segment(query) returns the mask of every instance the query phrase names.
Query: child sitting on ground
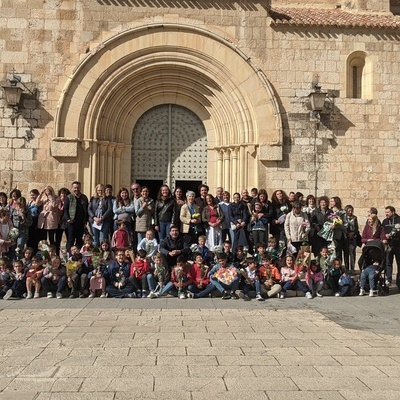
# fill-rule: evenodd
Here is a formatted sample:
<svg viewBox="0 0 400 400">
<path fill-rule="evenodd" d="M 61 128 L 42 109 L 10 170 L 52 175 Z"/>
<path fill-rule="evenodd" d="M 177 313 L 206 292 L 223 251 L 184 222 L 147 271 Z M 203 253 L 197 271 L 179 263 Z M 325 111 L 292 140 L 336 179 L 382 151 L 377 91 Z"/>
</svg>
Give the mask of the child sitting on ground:
<svg viewBox="0 0 400 400">
<path fill-rule="evenodd" d="M 209 280 L 208 273 L 210 268 L 205 264 L 203 258 L 201 254 L 196 254 L 195 258 L 195 262 L 192 268 L 193 276 L 193 284 L 188 287 L 189 291 L 193 293 L 197 293 L 205 289 L 210 282 L 210 278 Z"/>
<path fill-rule="evenodd" d="M 164 260 L 160 252 L 156 252 L 153 257 L 153 265 L 152 263 L 150 274 L 147 275 L 148 282 L 148 286 L 150 291 L 149 298 L 156 298 L 159 294 L 163 288 L 170 280 L 170 276 L 169 272 L 167 268 L 164 264 Z"/>
<path fill-rule="evenodd" d="M 291 255 L 287 255 L 282 261 L 281 273 L 282 277 L 281 285 L 282 287 L 279 297 L 281 299 L 285 298 L 286 290 L 295 290 L 300 289 L 304 293 L 307 298 L 312 298 L 311 294 L 308 287 L 299 279 L 298 274 L 295 270 L 294 265 L 294 257 Z"/>
<path fill-rule="evenodd" d="M 66 268 L 61 264 L 61 260 L 59 256 L 54 256 L 51 260 L 51 264 L 46 266 L 43 273 L 42 283 L 43 287 L 47 293 L 47 298 L 54 298 L 54 291 L 58 300 L 63 298 L 62 292 L 66 289 L 67 283 Z"/>
<path fill-rule="evenodd" d="M 20 260 L 13 262 L 13 271 L 10 272 L 10 279 L 0 292 L 0 298 L 7 300 L 11 298 L 11 297 L 22 298 L 26 291 L 26 283 L 23 264 Z"/>
<path fill-rule="evenodd" d="M 324 282 L 324 278 L 323 273 L 321 269 L 316 260 L 311 260 L 310 265 L 307 269 L 306 278 L 306 282 L 311 292 L 312 297 L 324 297 L 320 294 L 320 290 L 323 288 Z"/>
<path fill-rule="evenodd" d="M 147 296 L 148 285 L 147 280 L 147 276 L 150 272 L 150 266 L 146 258 L 147 253 L 144 249 L 140 249 L 135 260 L 130 267 L 130 280 L 133 286 L 136 293 L 136 298 L 146 298 Z"/>
<path fill-rule="evenodd" d="M 239 296 L 246 301 L 250 301 L 249 292 L 255 289 L 256 293 L 256 298 L 259 302 L 264 300 L 261 295 L 261 283 L 258 274 L 257 268 L 257 264 L 256 259 L 252 257 L 247 259 L 247 265 L 245 268 L 241 268 L 240 271 L 245 280 L 242 292 L 239 292 Z"/>
<path fill-rule="evenodd" d="M 187 294 L 186 294 L 188 286 L 193 283 L 193 278 L 191 268 L 187 265 L 185 256 L 179 256 L 177 259 L 176 266 L 172 268 L 171 277 L 171 281 L 165 285 L 160 293 L 160 296 L 164 295 L 169 293 L 180 299 L 187 299 Z"/>
<path fill-rule="evenodd" d="M 340 259 L 336 258 L 333 261 L 333 266 L 329 267 L 327 271 L 327 281 L 329 286 L 334 292 L 336 297 L 340 297 L 339 279 L 343 272 L 341 263 Z"/>
<path fill-rule="evenodd" d="M 44 267 L 43 267 L 41 258 L 37 256 L 33 256 L 31 264 L 26 274 L 26 281 L 27 299 L 38 298 L 40 297 L 41 281 L 42 276 Z M 35 289 L 34 296 L 32 291 L 33 287 Z"/>
<path fill-rule="evenodd" d="M 269 298 L 276 296 L 282 289 L 281 285 L 279 283 L 281 280 L 281 274 L 278 268 L 273 264 L 270 254 L 265 254 L 262 258 L 262 264 L 259 268 L 259 274 L 261 285 L 261 293 L 265 295 Z"/>
</svg>

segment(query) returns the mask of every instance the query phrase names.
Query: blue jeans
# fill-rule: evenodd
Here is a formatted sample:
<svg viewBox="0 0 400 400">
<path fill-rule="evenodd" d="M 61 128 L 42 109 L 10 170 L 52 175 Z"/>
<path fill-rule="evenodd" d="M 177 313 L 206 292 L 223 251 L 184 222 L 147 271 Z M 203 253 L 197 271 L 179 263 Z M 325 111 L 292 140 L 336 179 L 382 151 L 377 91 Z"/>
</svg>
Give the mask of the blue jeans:
<svg viewBox="0 0 400 400">
<path fill-rule="evenodd" d="M 43 287 L 46 292 L 62 292 L 66 289 L 67 283 L 67 277 L 65 276 L 61 276 L 57 282 L 55 282 L 51 279 L 43 277 L 42 276 L 41 282 Z"/>
<path fill-rule="evenodd" d="M 216 288 L 213 283 L 209 283 L 203 291 L 194 294 L 194 298 L 201 298 L 208 297 L 210 293 L 212 293 Z"/>
<path fill-rule="evenodd" d="M 214 278 L 210 278 L 210 281 L 217 290 L 222 293 L 225 291 L 235 291 L 237 290 L 239 285 L 239 280 L 237 276 L 230 285 L 227 285 Z"/>
<path fill-rule="evenodd" d="M 94 247 L 99 247 L 101 243 L 104 239 L 109 239 L 109 234 L 111 226 L 111 223 L 107 222 L 104 222 L 102 226 L 101 230 L 96 229 L 92 227 L 93 237 L 93 243 Z"/>
<path fill-rule="evenodd" d="M 259 280 L 257 280 L 253 283 L 248 284 L 246 283 L 243 287 L 243 293 L 246 295 L 248 295 L 250 291 L 250 290 L 255 289 L 256 293 L 257 294 L 261 294 L 261 284 Z"/>
<path fill-rule="evenodd" d="M 393 260 L 395 257 L 398 268 L 399 271 L 400 269 L 400 247 L 392 247 L 387 251 L 386 256 L 386 274 L 387 278 L 386 279 L 390 282 L 392 282 L 393 268 Z"/>
<path fill-rule="evenodd" d="M 290 281 L 282 283 L 282 292 L 284 292 L 284 293 L 288 290 L 293 290 L 300 289 L 302 292 L 307 293 L 309 290 L 308 286 L 303 283 L 303 282 L 299 280 L 293 281 L 295 282 Z"/>
<path fill-rule="evenodd" d="M 367 267 L 361 272 L 360 281 L 360 288 L 364 290 L 365 286 L 367 278 L 368 278 L 370 291 L 375 289 L 375 279 L 377 275 L 379 272 L 379 266 L 375 266 L 371 265 Z"/>
<path fill-rule="evenodd" d="M 159 224 L 159 230 L 158 234 L 159 238 L 159 242 L 167 236 L 169 232 L 171 223 L 169 222 L 164 222 L 160 221 Z"/>
<path fill-rule="evenodd" d="M 178 296 L 178 291 L 174 286 L 173 282 L 169 281 L 165 286 L 164 285 L 160 293 L 161 296 L 169 293 L 176 297 Z M 186 288 L 182 288 L 182 291 L 186 290 Z"/>
</svg>

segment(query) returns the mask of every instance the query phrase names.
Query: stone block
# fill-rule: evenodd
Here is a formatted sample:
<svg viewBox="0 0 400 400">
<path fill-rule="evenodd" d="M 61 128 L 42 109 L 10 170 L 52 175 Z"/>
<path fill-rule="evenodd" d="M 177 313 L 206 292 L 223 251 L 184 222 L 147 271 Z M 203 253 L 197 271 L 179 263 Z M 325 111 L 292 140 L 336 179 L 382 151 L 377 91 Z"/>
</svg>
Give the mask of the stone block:
<svg viewBox="0 0 400 400">
<path fill-rule="evenodd" d="M 34 160 L 33 159 L 33 149 L 15 149 L 14 152 L 14 156 L 15 160 L 28 161 Z"/>
<path fill-rule="evenodd" d="M 281 145 L 277 145 L 262 144 L 259 148 L 259 155 L 260 161 L 282 161 L 283 159 L 283 148 Z"/>
<path fill-rule="evenodd" d="M 51 142 L 50 148 L 50 152 L 51 156 L 56 157 L 77 157 L 78 153 L 78 141 L 74 140 L 65 140 L 57 138 L 53 138 Z"/>
</svg>

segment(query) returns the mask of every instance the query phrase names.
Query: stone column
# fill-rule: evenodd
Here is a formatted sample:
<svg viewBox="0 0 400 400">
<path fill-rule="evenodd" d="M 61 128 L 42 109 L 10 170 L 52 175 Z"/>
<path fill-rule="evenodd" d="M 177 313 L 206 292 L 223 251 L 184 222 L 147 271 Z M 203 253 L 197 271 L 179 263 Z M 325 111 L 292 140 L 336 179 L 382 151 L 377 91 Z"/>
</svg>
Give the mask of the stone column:
<svg viewBox="0 0 400 400">
<path fill-rule="evenodd" d="M 220 149 L 216 149 L 217 155 L 217 169 L 216 186 L 223 186 L 225 190 L 227 190 L 223 184 L 223 151 Z"/>
<path fill-rule="evenodd" d="M 115 168 L 115 173 L 113 183 L 114 187 L 114 191 L 118 191 L 121 186 L 121 155 L 124 148 L 124 144 L 117 144 L 116 148 L 115 149 L 115 158 L 114 156 L 115 162 L 114 160 Z"/>
<path fill-rule="evenodd" d="M 99 152 L 98 169 L 97 180 L 100 182 L 105 182 L 106 173 L 105 168 L 106 170 L 106 155 L 107 147 L 109 143 L 108 141 L 102 141 L 98 143 L 99 145 Z"/>
<path fill-rule="evenodd" d="M 107 164 L 106 177 L 104 183 L 104 184 L 113 182 L 115 177 L 114 174 L 114 158 L 113 156 L 116 145 L 116 143 L 110 143 L 107 149 Z"/>
<path fill-rule="evenodd" d="M 231 172 L 230 169 L 231 165 L 230 164 L 230 149 L 224 149 L 222 150 L 223 154 L 224 178 L 223 187 L 229 188 L 229 190 L 231 190 L 230 173 Z"/>
<path fill-rule="evenodd" d="M 240 193 L 240 189 L 238 187 L 238 149 L 239 148 L 235 147 L 231 149 L 231 189 L 232 193 L 235 192 L 239 191 Z"/>
</svg>

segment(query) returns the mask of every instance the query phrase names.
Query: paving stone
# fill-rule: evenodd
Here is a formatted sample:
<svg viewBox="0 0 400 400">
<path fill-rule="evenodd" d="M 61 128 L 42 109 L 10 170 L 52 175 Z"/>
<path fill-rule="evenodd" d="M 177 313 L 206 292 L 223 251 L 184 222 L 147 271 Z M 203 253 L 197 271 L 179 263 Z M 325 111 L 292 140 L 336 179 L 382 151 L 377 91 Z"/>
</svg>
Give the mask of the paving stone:
<svg viewBox="0 0 400 400">
<path fill-rule="evenodd" d="M 234 399 L 249 400 L 268 400 L 270 399 L 264 391 L 244 390 L 235 390 L 234 394 L 230 391 L 219 392 L 215 392 L 215 398 L 218 398 L 218 400 L 230 400 Z M 192 392 L 192 400 L 210 400 L 210 396 L 208 393 L 196 392 Z"/>
<path fill-rule="evenodd" d="M 345 378 L 350 377 L 381 378 L 379 377 L 385 378 L 388 376 L 384 369 L 385 368 L 393 368 L 389 366 L 382 366 L 378 368 L 374 366 L 366 365 L 360 365 L 358 366 L 316 366 L 314 367 L 316 371 L 325 378 L 333 377 L 340 377 Z M 400 377 L 400 368 L 396 368 L 398 371 Z"/>
<path fill-rule="evenodd" d="M 175 365 L 217 365 L 217 358 L 211 355 L 209 356 L 166 356 L 160 355 L 162 356 L 157 356 L 157 365 L 171 365 L 172 368 Z"/>
<path fill-rule="evenodd" d="M 300 390 L 305 391 L 319 390 L 320 391 L 331 391 L 338 390 L 339 387 L 343 390 L 348 390 L 352 388 L 355 390 L 369 390 L 369 388 L 358 379 L 353 377 L 348 377 L 344 380 L 343 377 L 330 376 L 332 377 L 322 377 L 316 380 L 306 379 L 303 377 L 292 377 L 292 379 L 299 388 Z"/>
<path fill-rule="evenodd" d="M 220 365 L 239 365 L 237 366 L 244 365 L 279 365 L 279 364 L 276 358 L 272 356 L 250 356 L 252 357 L 244 356 L 231 356 L 217 356 L 219 366 Z"/>
<path fill-rule="evenodd" d="M 77 392 L 80 388 L 84 379 L 85 378 L 75 378 L 70 377 L 66 378 L 57 378 L 53 385 L 51 389 L 52 392 Z"/>
<path fill-rule="evenodd" d="M 343 397 L 339 391 L 317 391 L 319 390 L 311 391 L 295 391 L 297 392 L 289 391 L 271 391 L 267 390 L 266 393 L 269 400 L 305 400 L 303 399 L 312 400 L 343 400 Z"/>
<path fill-rule="evenodd" d="M 251 377 L 255 377 L 256 375 L 250 366 L 238 366 L 234 365 L 230 366 L 208 366 L 194 365 L 190 365 L 188 368 L 190 377 L 197 378 L 212 378 L 217 377 L 221 378 L 230 377 L 242 378 Z"/>
<path fill-rule="evenodd" d="M 165 391 L 143 391 L 133 390 L 135 391 L 123 392 L 117 392 L 115 396 L 115 400 L 132 400 L 133 398 L 151 400 L 157 400 L 161 399 L 166 400 L 191 400 L 192 398 L 190 392 L 181 390 Z"/>
<path fill-rule="evenodd" d="M 358 399 L 367 400 L 396 400 L 400 399 L 400 391 L 394 390 L 375 390 L 367 392 L 363 391 L 362 392 L 358 391 L 353 391 L 349 390 L 345 391 L 340 390 L 339 393 L 347 400 L 360 400 Z"/>
<path fill-rule="evenodd" d="M 0 392 L 0 400 L 38 400 L 39 398 L 42 400 L 48 400 L 49 398 L 50 397 L 44 398 L 46 397 L 38 397 L 38 392 L 34 391 L 32 392 L 28 392 L 15 391 L 11 392 Z"/>
<path fill-rule="evenodd" d="M 225 383 L 228 390 L 232 392 L 236 392 L 236 390 L 262 391 L 271 390 L 284 390 L 291 391 L 298 390 L 298 388 L 292 379 L 288 378 L 280 377 L 263 377 L 262 379 L 254 377 L 255 378 L 249 377 L 245 379 L 229 378 L 224 378 Z"/>
<path fill-rule="evenodd" d="M 54 383 L 55 379 L 49 378 L 44 378 L 37 377 L 33 378 L 14 378 L 4 390 L 7 391 L 16 391 L 20 392 L 24 391 L 31 392 L 35 391 L 38 392 L 50 392 L 51 388 Z"/>
<path fill-rule="evenodd" d="M 221 378 L 193 378 L 191 377 L 183 379 L 180 377 L 172 378 L 156 377 L 155 382 L 154 391 L 181 391 L 202 392 L 206 392 L 213 395 L 221 391 L 226 391 L 224 380 Z"/>
</svg>

